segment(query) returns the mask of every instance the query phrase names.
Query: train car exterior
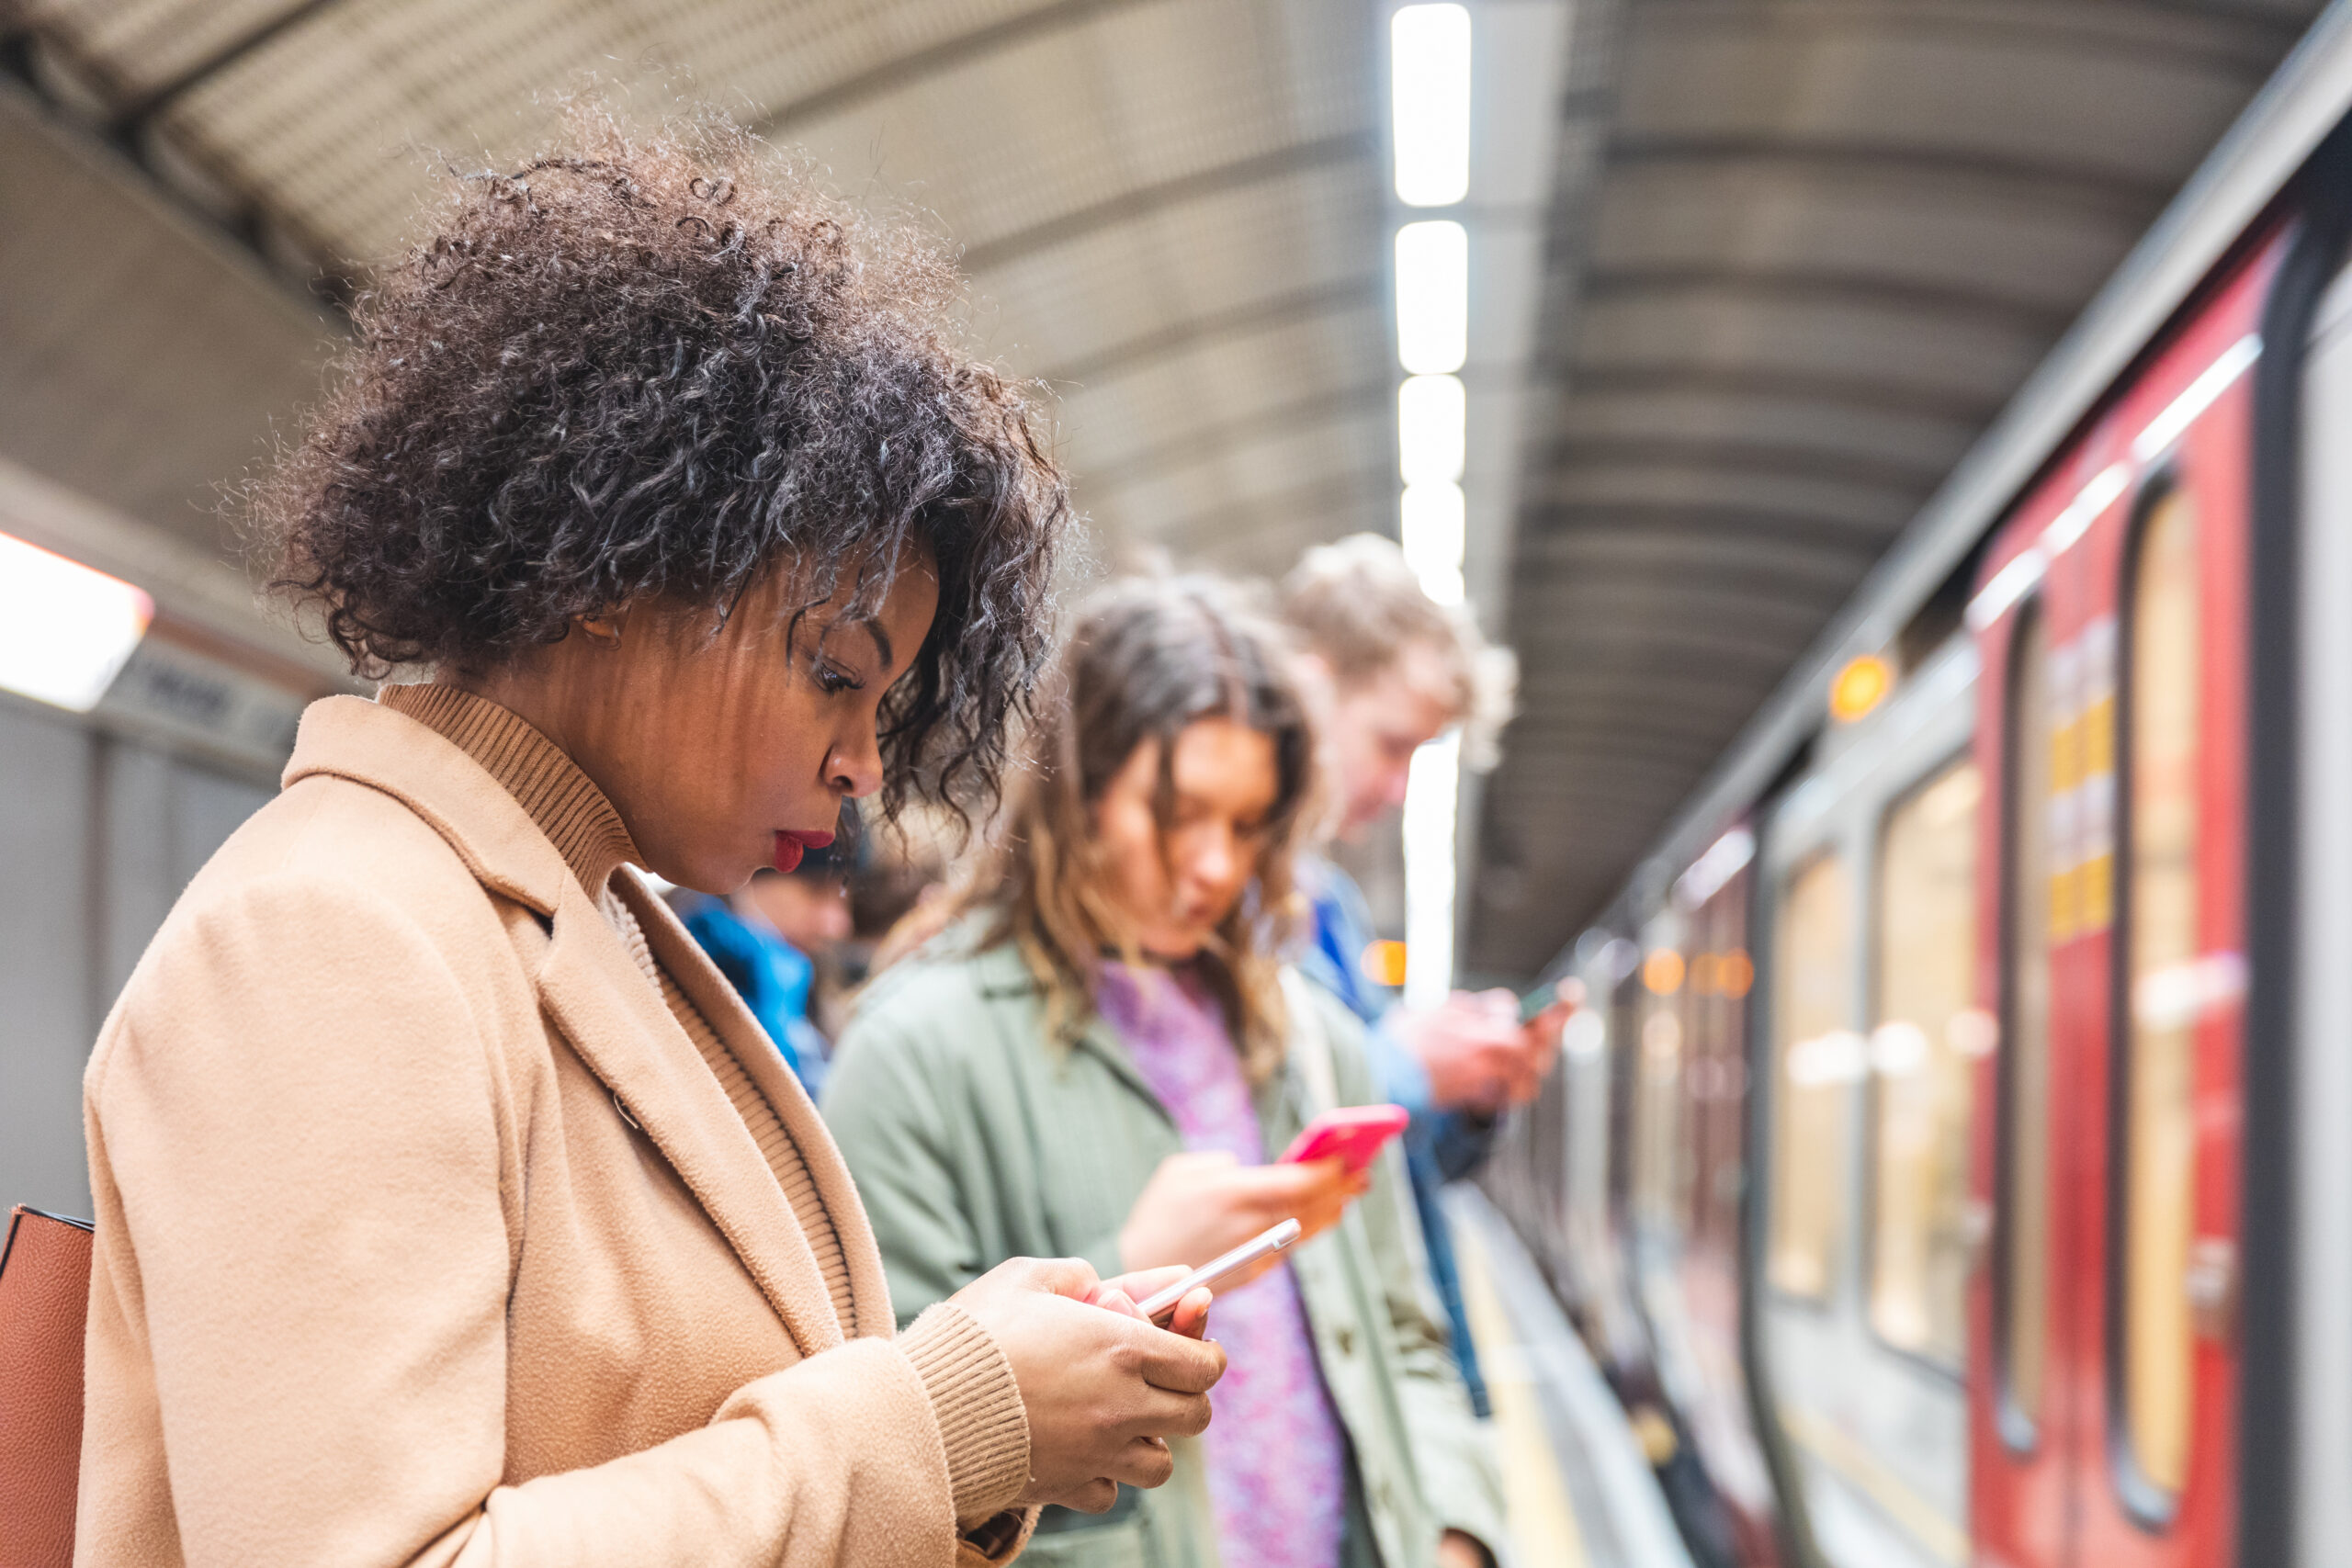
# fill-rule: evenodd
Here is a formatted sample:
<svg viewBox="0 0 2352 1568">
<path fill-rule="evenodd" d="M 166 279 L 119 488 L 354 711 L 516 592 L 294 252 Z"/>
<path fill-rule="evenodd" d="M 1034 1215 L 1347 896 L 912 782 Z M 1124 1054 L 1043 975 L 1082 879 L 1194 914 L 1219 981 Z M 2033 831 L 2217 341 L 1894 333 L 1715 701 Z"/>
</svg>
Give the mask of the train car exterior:
<svg viewBox="0 0 2352 1568">
<path fill-rule="evenodd" d="M 1511 1133 L 1494 1183 L 1630 1398 L 1660 1401 L 1667 1437 L 1651 1453 L 1699 1562 L 1844 1568 L 2316 1568 L 2352 1555 L 2352 21 L 2339 6 L 1961 477 L 1921 546 L 1881 573 L 1571 956 L 1599 1004 L 1572 1021 L 1568 1070 Z M 1864 718 L 1831 719 L 1826 673 L 1862 650 L 1901 666 L 1893 694 Z"/>
</svg>

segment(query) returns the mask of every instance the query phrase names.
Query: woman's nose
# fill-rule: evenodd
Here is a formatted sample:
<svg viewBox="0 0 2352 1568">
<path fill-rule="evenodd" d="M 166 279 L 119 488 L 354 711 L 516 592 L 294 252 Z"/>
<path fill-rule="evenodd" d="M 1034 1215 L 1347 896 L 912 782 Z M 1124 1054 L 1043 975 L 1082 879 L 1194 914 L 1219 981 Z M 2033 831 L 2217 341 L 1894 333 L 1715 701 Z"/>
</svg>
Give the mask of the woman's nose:
<svg viewBox="0 0 2352 1568">
<path fill-rule="evenodd" d="M 871 728 L 863 728 L 837 742 L 827 757 L 827 784 L 854 798 L 875 794 L 881 786 L 883 771 L 876 734 Z"/>
<path fill-rule="evenodd" d="M 1237 844 L 1230 829 L 1217 828 L 1201 835 L 1192 858 L 1191 870 L 1195 880 L 1212 886 L 1221 886 L 1234 879 L 1239 862 Z"/>
</svg>

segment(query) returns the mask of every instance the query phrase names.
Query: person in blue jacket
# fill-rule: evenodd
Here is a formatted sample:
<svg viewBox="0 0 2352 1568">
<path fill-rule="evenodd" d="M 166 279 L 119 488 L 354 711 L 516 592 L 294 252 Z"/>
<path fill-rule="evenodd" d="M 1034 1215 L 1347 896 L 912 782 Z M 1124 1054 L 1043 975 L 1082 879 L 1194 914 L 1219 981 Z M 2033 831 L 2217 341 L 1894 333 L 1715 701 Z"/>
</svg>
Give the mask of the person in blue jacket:
<svg viewBox="0 0 2352 1568">
<path fill-rule="evenodd" d="M 790 874 L 763 868 L 744 888 L 726 897 L 700 897 L 680 911 L 687 930 L 737 990 L 812 1097 L 820 1093 L 831 1046 L 811 1017 L 817 957 L 851 935 L 851 918 L 845 896 L 845 868 L 836 850 L 810 849 Z"/>
<path fill-rule="evenodd" d="M 1298 640 L 1302 683 L 1316 694 L 1324 766 L 1334 795 L 1332 831 L 1339 840 L 1354 840 L 1401 807 L 1412 758 L 1420 746 L 1460 726 L 1468 766 L 1490 763 L 1495 733 L 1509 716 L 1515 666 L 1509 651 L 1489 647 L 1465 611 L 1430 600 L 1394 541 L 1362 534 L 1309 550 L 1281 585 L 1281 612 Z M 1456 1358 L 1479 1414 L 1489 1409 L 1464 1309 L 1450 1229 L 1439 1199 L 1443 1183 L 1470 1175 L 1488 1157 L 1499 1112 L 1532 1098 L 1555 1055 L 1567 1009 L 1555 1007 L 1522 1026 L 1510 992 L 1454 993 L 1438 1007 L 1408 1009 L 1363 967 L 1376 932 L 1362 890 L 1328 855 L 1302 856 L 1299 884 L 1313 904 L 1312 943 L 1298 964 L 1366 1021 L 1372 1056 L 1385 1096 L 1412 1113 L 1405 1151 L 1428 1249 L 1432 1284 L 1451 1321 Z"/>
</svg>

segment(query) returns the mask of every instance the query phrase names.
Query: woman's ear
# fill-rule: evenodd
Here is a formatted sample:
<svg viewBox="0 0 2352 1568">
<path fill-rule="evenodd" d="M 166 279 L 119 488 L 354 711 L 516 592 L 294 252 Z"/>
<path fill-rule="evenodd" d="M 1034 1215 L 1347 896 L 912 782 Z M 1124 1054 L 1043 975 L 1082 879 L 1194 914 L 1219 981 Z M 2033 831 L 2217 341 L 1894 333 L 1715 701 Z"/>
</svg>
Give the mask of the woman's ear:
<svg viewBox="0 0 2352 1568">
<path fill-rule="evenodd" d="M 608 647 L 618 648 L 627 617 L 626 608 L 616 605 L 577 618 L 575 624 L 593 640 Z"/>
</svg>

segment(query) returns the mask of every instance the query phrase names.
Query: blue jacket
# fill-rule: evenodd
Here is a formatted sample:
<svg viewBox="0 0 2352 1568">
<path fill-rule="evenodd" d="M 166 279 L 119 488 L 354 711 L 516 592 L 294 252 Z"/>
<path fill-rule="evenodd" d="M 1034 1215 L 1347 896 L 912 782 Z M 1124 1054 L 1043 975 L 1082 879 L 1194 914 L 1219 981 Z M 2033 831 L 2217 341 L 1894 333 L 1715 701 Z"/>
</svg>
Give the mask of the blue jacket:
<svg viewBox="0 0 2352 1568">
<path fill-rule="evenodd" d="M 828 1063 L 825 1041 L 807 1016 L 815 974 L 812 961 L 770 927 L 743 920 L 723 900 L 707 897 L 684 913 L 684 925 L 740 994 L 813 1100 L 820 1093 Z"/>
<path fill-rule="evenodd" d="M 1449 1225 L 1440 1199 L 1443 1184 L 1474 1172 L 1490 1154 L 1497 1128 L 1494 1121 L 1434 1107 L 1429 1077 L 1418 1056 L 1395 1031 L 1396 996 L 1363 976 L 1360 958 L 1375 935 L 1364 897 L 1348 874 L 1329 861 L 1310 856 L 1299 864 L 1299 884 L 1311 898 L 1314 919 L 1311 948 L 1298 956 L 1299 970 L 1331 992 L 1366 1024 L 1367 1056 L 1385 1097 L 1412 1113 L 1406 1139 L 1407 1161 L 1434 1286 L 1450 1319 L 1455 1358 L 1475 1407 L 1482 1417 L 1491 1413 L 1469 1328 Z"/>
</svg>

